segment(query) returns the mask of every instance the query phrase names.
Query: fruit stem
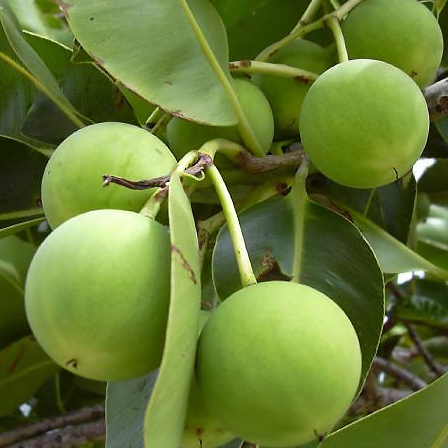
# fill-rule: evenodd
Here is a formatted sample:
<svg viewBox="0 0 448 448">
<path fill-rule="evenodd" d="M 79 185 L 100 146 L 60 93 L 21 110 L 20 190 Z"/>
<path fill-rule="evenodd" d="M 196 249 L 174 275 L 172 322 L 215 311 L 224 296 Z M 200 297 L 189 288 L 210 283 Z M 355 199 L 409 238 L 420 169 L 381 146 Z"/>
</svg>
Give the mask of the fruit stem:
<svg viewBox="0 0 448 448">
<path fill-rule="evenodd" d="M 308 159 L 304 159 L 296 173 L 293 187 L 291 193 L 291 197 L 294 213 L 294 260 L 292 281 L 299 283 L 303 248 L 304 222 L 305 218 L 307 198 L 306 183 L 309 167 L 309 163 Z"/>
<path fill-rule="evenodd" d="M 305 26 L 312 22 L 322 4 L 322 0 L 312 0 L 306 9 L 299 21 L 296 25 L 292 31 L 293 32 L 294 32 Z"/>
<path fill-rule="evenodd" d="M 206 168 L 206 173 L 210 178 L 220 201 L 229 230 L 237 262 L 241 283 L 243 287 L 245 287 L 257 283 L 251 264 L 238 218 L 232 198 L 216 166 L 213 165 Z"/>
<path fill-rule="evenodd" d="M 368 213 L 370 209 L 376 190 L 376 188 L 373 188 L 370 193 L 368 198 L 363 212 L 363 216 L 367 216 Z"/>
<path fill-rule="evenodd" d="M 336 17 L 338 20 L 342 20 L 351 10 L 364 1 L 365 0 L 349 0 L 335 11 L 332 12 L 322 17 L 316 21 L 305 25 L 306 26 L 300 26 L 300 22 L 287 36 L 266 48 L 257 56 L 256 61 L 266 61 L 278 51 L 285 46 L 296 39 L 302 37 L 312 31 L 324 27 L 326 22 L 332 17 Z"/>
<path fill-rule="evenodd" d="M 152 129 L 154 125 L 158 122 L 160 118 L 162 118 L 165 112 L 159 107 L 156 107 L 155 109 L 148 118 L 145 123 L 145 126 L 150 129 Z"/>
<path fill-rule="evenodd" d="M 165 128 L 173 117 L 169 114 L 165 112 L 162 116 L 156 123 L 152 128 L 151 131 L 152 134 L 158 136 Z"/>
<path fill-rule="evenodd" d="M 257 61 L 244 60 L 242 61 L 236 61 L 229 63 L 230 72 L 253 74 L 259 73 L 288 78 L 292 78 L 299 83 L 310 84 L 314 82 L 317 79 L 318 75 L 312 72 L 293 67 L 283 64 L 276 64 Z"/>
<path fill-rule="evenodd" d="M 230 80 L 226 75 L 212 50 L 188 5 L 186 0 L 178 0 L 185 12 L 191 27 L 202 50 L 206 58 L 222 85 L 233 107 L 238 119 L 238 129 L 245 144 L 250 151 L 255 155 L 259 157 L 263 157 L 264 153 L 262 148 L 243 110 L 239 102 L 238 98 Z"/>
<path fill-rule="evenodd" d="M 341 6 L 338 0 L 329 0 L 331 4 L 335 10 L 339 9 Z"/>
<path fill-rule="evenodd" d="M 149 198 L 148 200 L 140 211 L 140 215 L 141 214 L 146 217 L 151 219 L 155 219 L 166 196 L 160 194 L 163 188 L 158 187 L 160 188 L 156 188 Z"/>
<path fill-rule="evenodd" d="M 333 16 L 326 21 L 326 25 L 330 28 L 334 36 L 337 48 L 339 60 L 340 63 L 345 62 L 349 60 L 344 37 L 342 31 L 339 21 L 336 17 Z"/>
</svg>

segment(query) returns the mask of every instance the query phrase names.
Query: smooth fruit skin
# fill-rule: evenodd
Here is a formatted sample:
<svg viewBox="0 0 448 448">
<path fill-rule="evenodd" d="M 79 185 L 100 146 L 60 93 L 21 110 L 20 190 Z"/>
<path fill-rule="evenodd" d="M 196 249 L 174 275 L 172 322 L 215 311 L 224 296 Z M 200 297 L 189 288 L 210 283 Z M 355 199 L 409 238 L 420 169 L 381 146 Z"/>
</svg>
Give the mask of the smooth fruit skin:
<svg viewBox="0 0 448 448">
<path fill-rule="evenodd" d="M 159 365 L 163 348 L 169 298 L 170 243 L 167 229 L 160 224 L 137 213 L 119 210 L 96 210 L 77 216 L 64 223 L 51 233 L 39 248 L 31 263 L 26 282 L 25 295 L 26 312 L 30 326 L 39 343 L 53 360 L 69 371 L 88 378 L 103 381 L 116 381 L 137 377 L 152 370 Z"/>
<path fill-rule="evenodd" d="M 210 413 L 221 422 L 223 426 L 239 437 L 262 446 L 275 447 L 291 447 L 316 439 L 317 435 L 324 435 L 346 412 L 357 390 L 361 369 L 361 354 L 358 339 L 351 322 L 337 304 L 320 292 L 304 285 L 281 281 L 271 281 L 247 287 L 235 293 L 223 302 L 212 315 L 204 328 L 199 340 L 196 370 L 198 385 Z"/>
<path fill-rule="evenodd" d="M 441 61 L 443 50 L 443 36 L 437 21 L 429 9 L 417 0 L 365 0 L 352 10 L 343 24 L 343 33 L 345 37 L 348 52 L 350 59 L 365 58 L 381 60 L 396 66 L 406 72 L 422 88 L 429 84 L 434 78 Z"/>
<path fill-rule="evenodd" d="M 193 376 L 190 388 L 188 402 L 188 406 L 183 437 L 180 448 L 213 448 L 222 446 L 236 437 L 224 429 L 220 423 L 206 410 L 194 374 Z M 209 311 L 201 310 L 199 318 L 199 334 L 203 327 L 211 314 Z"/>
<path fill-rule="evenodd" d="M 206 126 L 182 119 L 178 118 L 173 118 L 167 126 L 167 135 L 170 148 L 178 160 L 188 152 L 193 150 L 197 150 L 205 143 L 210 140 L 217 138 L 224 138 L 238 143 L 243 144 L 243 141 L 239 134 L 237 126 L 224 127 Z M 236 78 L 234 84 L 239 101 L 248 121 L 252 126 L 255 134 L 264 152 L 267 153 L 272 142 L 274 130 L 274 121 L 271 108 L 267 99 L 258 87 L 248 80 L 244 79 Z"/>
<path fill-rule="evenodd" d="M 300 121 L 300 129 L 303 145 L 309 157 L 318 170 L 332 180 L 346 186 L 358 188 L 375 188 L 392 182 L 406 174 L 420 156 L 426 144 L 429 128 L 429 119 L 427 106 L 423 95 L 412 79 L 399 69 L 385 62 L 370 60 L 352 60 L 334 66 L 321 75 L 311 87 L 303 103 Z"/>
<path fill-rule="evenodd" d="M 171 173 L 176 161 L 165 144 L 155 136 L 140 128 L 129 124 L 114 122 L 106 122 L 85 127 L 75 132 L 61 143 L 51 157 L 46 167 L 42 182 L 42 201 L 45 214 L 50 225 L 53 229 L 71 217 L 94 209 L 119 209 L 137 211 L 141 209 L 150 195 L 152 190 L 135 191 L 113 184 L 103 188 L 101 175 L 110 174 L 133 180 L 149 179 Z"/>
<path fill-rule="evenodd" d="M 286 139 L 291 137 L 295 137 L 299 135 L 299 120 L 301 107 L 305 96 L 311 84 L 298 80 L 269 75 L 257 75 L 252 78 L 263 92 L 270 103 L 274 117 L 275 129 L 274 135 L 276 140 Z M 323 48 L 313 42 L 301 39 L 298 39 L 293 42 L 279 51 L 269 59 L 270 63 L 283 64 L 309 71 L 318 74 L 322 73 L 332 65 L 330 59 L 328 52 Z"/>
</svg>

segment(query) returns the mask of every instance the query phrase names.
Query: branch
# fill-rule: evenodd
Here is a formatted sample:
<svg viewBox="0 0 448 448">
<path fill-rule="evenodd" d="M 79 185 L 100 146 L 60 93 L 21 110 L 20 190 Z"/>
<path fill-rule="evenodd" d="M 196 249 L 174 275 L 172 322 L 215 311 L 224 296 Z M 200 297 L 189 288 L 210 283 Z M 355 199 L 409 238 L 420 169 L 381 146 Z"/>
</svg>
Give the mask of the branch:
<svg viewBox="0 0 448 448">
<path fill-rule="evenodd" d="M 366 412 L 370 413 L 403 399 L 412 394 L 412 390 L 404 390 L 392 388 L 376 387 L 376 395 L 373 400 L 372 397 L 365 396 L 361 394 L 351 407 L 349 411 L 350 414 L 354 415 Z"/>
<path fill-rule="evenodd" d="M 448 114 L 448 78 L 446 78 L 433 84 L 427 87 L 424 92 L 424 95 L 427 102 L 430 118 L 432 122 Z"/>
<path fill-rule="evenodd" d="M 427 386 L 427 383 L 415 375 L 399 366 L 379 357 L 376 357 L 373 364 L 375 367 L 390 375 L 399 380 L 407 384 L 412 390 L 417 391 Z"/>
<path fill-rule="evenodd" d="M 105 413 L 103 405 L 96 405 L 96 406 L 84 408 L 61 415 L 55 416 L 27 426 L 17 428 L 0 434 L 0 447 L 6 447 L 23 440 L 28 439 L 37 435 L 43 434 L 51 430 L 98 420 L 104 418 Z"/>
<path fill-rule="evenodd" d="M 280 155 L 269 155 L 262 158 L 258 158 L 247 152 L 241 151 L 238 155 L 238 165 L 246 171 L 250 173 L 263 173 L 286 167 L 294 167 L 299 166 L 305 155 L 304 149 L 301 149 Z"/>
<path fill-rule="evenodd" d="M 433 372 L 438 376 L 442 376 L 446 372 L 445 368 L 438 363 L 429 352 L 423 345 L 421 340 L 419 336 L 409 322 L 403 322 L 406 327 L 409 335 L 418 351 L 423 358 L 430 369 Z"/>
<path fill-rule="evenodd" d="M 86 423 L 76 426 L 70 426 L 47 433 L 10 446 L 8 448 L 70 448 L 78 446 L 85 443 L 105 439 L 105 424 L 104 420 L 97 420 L 97 421 Z"/>
</svg>

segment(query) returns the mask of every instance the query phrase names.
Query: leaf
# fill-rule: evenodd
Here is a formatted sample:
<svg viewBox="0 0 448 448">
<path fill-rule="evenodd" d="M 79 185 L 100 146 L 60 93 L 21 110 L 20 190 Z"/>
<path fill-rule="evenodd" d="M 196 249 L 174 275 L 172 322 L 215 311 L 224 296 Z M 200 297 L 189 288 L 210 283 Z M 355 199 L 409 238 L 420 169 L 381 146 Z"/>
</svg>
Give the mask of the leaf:
<svg viewBox="0 0 448 448">
<path fill-rule="evenodd" d="M 47 38 L 56 40 L 66 45 L 70 45 L 72 38 L 67 26 L 63 21 L 56 18 L 55 11 L 44 13 L 39 6 L 38 3 L 33 0 L 9 0 L 11 6 L 20 23 L 21 28 L 35 33 Z"/>
<path fill-rule="evenodd" d="M 416 194 L 416 183 L 414 178 L 411 173 L 406 179 L 401 179 L 388 185 L 374 189 L 356 189 L 343 186 L 325 179 L 323 181 L 321 175 L 314 177 L 318 186 L 313 191 L 318 194 L 335 201 L 344 204 L 362 214 L 402 242 L 406 244 L 409 236 L 409 228 L 413 217 L 414 205 Z"/>
<path fill-rule="evenodd" d="M 8 3 L 4 0 L 0 0 L 0 21 L 4 32 L 11 48 L 20 62 L 16 60 L 9 55 L 0 51 L 0 59 L 10 65 L 22 75 L 27 77 L 35 86 L 39 90 L 50 98 L 66 115 L 76 126 L 81 127 L 84 125 L 78 116 L 78 112 L 64 95 L 57 82 L 47 67 L 32 48 L 26 41 L 17 27 L 17 22 Z"/>
<path fill-rule="evenodd" d="M 44 352 L 36 341 L 31 337 L 25 337 L 0 351 L 0 395 L 2 398 L 0 401 L 0 416 L 6 415 L 12 412 L 21 404 L 29 400 L 42 384 L 50 378 L 54 373 L 60 369 Z"/>
<path fill-rule="evenodd" d="M 35 251 L 34 246 L 21 240 L 15 236 L 11 236 L 0 240 L 0 349 L 15 340 L 29 333 L 30 332 L 25 313 L 24 302 L 24 288 L 27 270 Z"/>
<path fill-rule="evenodd" d="M 384 312 L 383 279 L 376 260 L 369 246 L 357 230 L 349 221 L 307 199 L 304 229 L 302 263 L 300 282 L 321 291 L 338 303 L 352 321 L 360 340 L 363 362 L 362 376 L 366 375 L 377 349 L 381 332 Z M 293 243 L 293 216 L 289 197 L 283 198 L 276 197 L 254 206 L 239 214 L 240 221 L 246 244 L 256 276 L 262 280 L 268 278 L 272 272 L 275 278 L 292 276 L 294 250 Z M 213 256 L 213 273 L 215 285 L 220 298 L 224 299 L 241 287 L 228 230 L 225 225 L 219 232 Z"/>
<path fill-rule="evenodd" d="M 237 120 L 229 99 L 200 47 L 179 0 L 129 0 L 125 2 L 110 0 L 95 3 L 90 0 L 71 0 L 66 3 L 59 1 L 66 14 L 71 29 L 83 48 L 113 76 L 127 87 L 151 103 L 155 104 L 171 114 L 214 125 L 228 126 L 236 124 Z M 218 14 L 207 0 L 189 0 L 188 4 L 221 66 L 229 78 L 227 41 L 224 27 Z"/>
<path fill-rule="evenodd" d="M 446 178 L 446 174 L 448 171 L 448 160 L 443 159 L 439 159 L 430 167 L 426 170 L 420 179 L 418 185 L 419 193 L 427 193 L 433 203 L 444 205 L 448 205 L 448 184 Z"/>
<path fill-rule="evenodd" d="M 34 226 L 39 224 L 45 220 L 44 216 L 30 220 L 7 227 L 0 229 L 0 239 L 27 229 Z"/>
<path fill-rule="evenodd" d="M 0 216 L 0 221 L 18 218 L 23 218 L 34 217 L 42 214 L 41 200 L 40 197 L 41 181 L 48 158 L 40 153 L 35 151 L 26 145 L 17 141 L 0 137 L 0 203 L 1 207 Z"/>
<path fill-rule="evenodd" d="M 289 0 L 248 0 L 244 1 L 224 0 L 210 0 L 221 16 L 225 24 L 229 41 L 230 55 L 231 60 L 253 59 L 265 48 L 286 35 L 292 30 L 299 20 L 309 3 L 309 0 L 298 0 L 293 2 Z M 321 37 L 322 33 L 319 29 L 318 37 Z M 327 35 L 331 37 L 327 30 Z"/>
<path fill-rule="evenodd" d="M 159 373 L 150 402 L 146 411 L 144 427 L 144 446 L 149 447 L 178 448 L 182 438 L 187 408 L 188 396 L 195 357 L 201 296 L 199 254 L 195 223 L 190 204 L 181 184 L 179 175 L 174 171 L 170 180 L 168 201 L 171 243 L 171 287 L 170 304 L 164 352 Z"/>
<path fill-rule="evenodd" d="M 355 422 L 332 434 L 323 443 L 321 448 L 346 448 L 350 447 L 363 448 L 395 448 L 399 447 L 414 448 L 446 448 L 448 444 L 448 403 L 446 399 L 448 392 L 448 375 L 447 373 L 429 386 L 396 403 Z"/>
<path fill-rule="evenodd" d="M 142 377 L 128 381 L 118 382 L 109 382 L 107 388 L 106 411 L 106 448 L 143 448 L 143 427 L 145 412 L 155 383 L 157 378 L 158 370 L 157 370 Z"/>
<path fill-rule="evenodd" d="M 448 292 L 448 288 L 445 283 L 437 282 L 426 279 L 413 279 L 412 281 L 401 286 L 408 292 L 408 296 L 397 301 L 394 307 L 394 313 L 399 319 L 408 320 L 440 328 L 444 328 L 448 329 L 448 303 L 447 298 Z"/>
<path fill-rule="evenodd" d="M 383 273 L 397 273 L 421 270 L 429 272 L 442 279 L 448 279 L 448 272 L 431 263 L 421 256 L 399 241 L 375 224 L 360 214 L 349 208 L 349 212 L 356 226 L 358 227 L 372 247 L 374 252 L 377 257 Z"/>
</svg>

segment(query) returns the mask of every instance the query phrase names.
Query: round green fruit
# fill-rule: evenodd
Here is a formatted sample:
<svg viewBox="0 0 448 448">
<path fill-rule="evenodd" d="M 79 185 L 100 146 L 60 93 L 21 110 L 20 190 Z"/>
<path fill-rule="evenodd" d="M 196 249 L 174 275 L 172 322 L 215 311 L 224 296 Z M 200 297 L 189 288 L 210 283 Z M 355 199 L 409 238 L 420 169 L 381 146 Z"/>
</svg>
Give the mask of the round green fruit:
<svg viewBox="0 0 448 448">
<path fill-rule="evenodd" d="M 300 445 L 326 433 L 346 412 L 357 391 L 361 370 L 361 354 L 357 335 L 350 321 L 337 304 L 323 294 L 309 287 L 290 282 L 272 281 L 244 288 L 226 299 L 212 314 L 205 326 L 199 340 L 196 370 L 198 384 L 208 410 L 227 429 L 241 438 L 264 446 L 287 447 Z"/>
<path fill-rule="evenodd" d="M 190 388 L 187 413 L 181 448 L 213 448 L 218 447 L 232 440 L 236 437 L 224 429 L 218 421 L 209 414 L 204 405 L 195 377 L 193 376 Z M 208 319 L 211 313 L 207 311 L 201 310 L 199 320 L 199 334 Z"/>
<path fill-rule="evenodd" d="M 300 131 L 303 144 L 308 156 L 318 170 L 332 180 L 346 186 L 358 188 L 375 188 L 392 182 L 407 173 L 421 154 L 426 144 L 429 127 L 429 117 L 425 99 L 417 85 L 401 70 L 385 62 L 370 60 L 352 60 L 334 66 L 321 75 L 311 87 L 303 103 L 300 120 Z"/>
<path fill-rule="evenodd" d="M 170 173 L 176 162 L 166 145 L 155 136 L 140 128 L 129 124 L 114 122 L 107 122 L 92 125 L 78 130 L 62 142 L 51 157 L 46 167 L 42 182 L 42 200 L 45 214 L 51 227 L 55 228 L 69 218 L 88 211 L 98 209 L 119 209 L 137 211 L 141 209 L 153 190 L 134 191 L 111 183 L 106 189 L 102 184 L 102 175 L 111 174 L 133 180 L 149 179 Z"/>
<path fill-rule="evenodd" d="M 299 120 L 301 107 L 305 96 L 310 86 L 310 83 L 299 80 L 270 75 L 257 75 L 252 79 L 262 90 L 269 102 L 273 112 L 275 127 L 275 139 L 279 140 L 297 136 L 299 135 Z M 314 43 L 303 39 L 298 39 L 276 53 L 268 62 L 279 64 L 283 64 L 298 68 L 319 74 L 325 71 L 332 65 L 330 59 L 329 54 L 325 49 Z"/>
<path fill-rule="evenodd" d="M 79 215 L 64 223 L 51 233 L 39 248 L 31 263 L 26 282 L 25 295 L 26 312 L 30 326 L 37 340 L 52 359 L 68 370 L 84 377 L 102 381 L 114 381 L 137 377 L 152 370 L 159 365 L 163 349 L 169 297 L 170 243 L 167 229 L 159 223 L 134 212 L 119 210 L 96 210 Z"/>
<path fill-rule="evenodd" d="M 178 118 L 173 118 L 167 126 L 167 135 L 170 148 L 178 160 L 188 152 L 194 150 L 198 150 L 203 144 L 212 139 L 221 138 L 227 139 L 242 144 L 244 144 L 236 125 L 228 127 L 207 126 Z M 234 80 L 234 84 L 239 101 L 248 121 L 251 125 L 256 136 L 264 152 L 267 153 L 272 142 L 274 130 L 274 122 L 271 109 L 268 101 L 264 95 L 258 87 L 248 80 L 238 78 Z"/>
<path fill-rule="evenodd" d="M 440 64 L 443 51 L 443 36 L 437 21 L 429 9 L 417 0 L 365 0 L 352 10 L 343 24 L 343 31 L 345 38 L 348 52 L 350 59 L 365 58 L 381 60 L 396 66 L 411 76 L 420 87 L 424 87 L 432 81 Z"/>
<path fill-rule="evenodd" d="M 0 344 L 0 349 L 9 343 L 30 333 L 25 313 L 23 292 L 27 271 L 32 258 L 35 252 L 35 248 L 30 244 L 13 235 L 0 239 Z"/>
</svg>

